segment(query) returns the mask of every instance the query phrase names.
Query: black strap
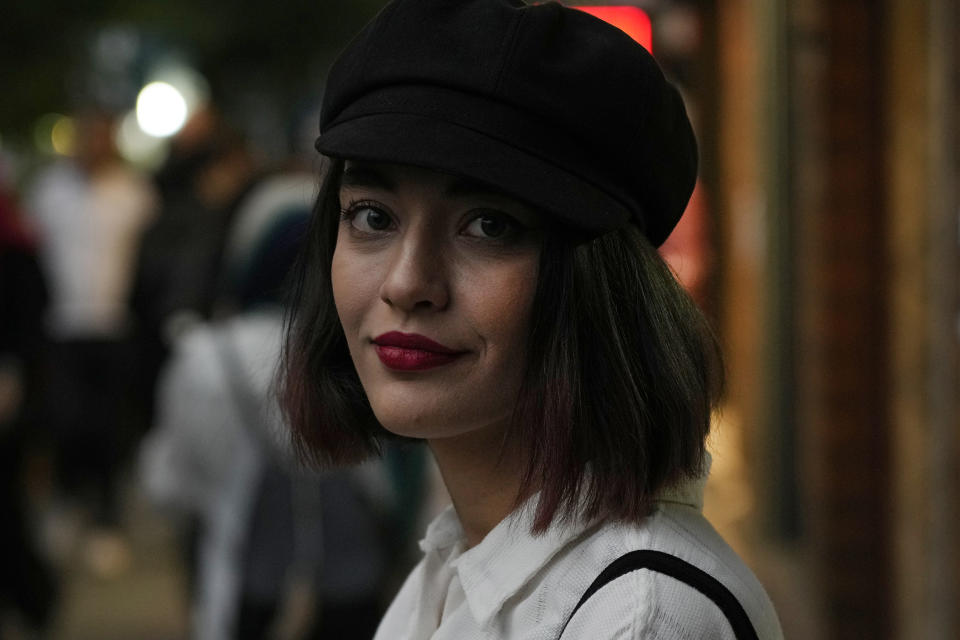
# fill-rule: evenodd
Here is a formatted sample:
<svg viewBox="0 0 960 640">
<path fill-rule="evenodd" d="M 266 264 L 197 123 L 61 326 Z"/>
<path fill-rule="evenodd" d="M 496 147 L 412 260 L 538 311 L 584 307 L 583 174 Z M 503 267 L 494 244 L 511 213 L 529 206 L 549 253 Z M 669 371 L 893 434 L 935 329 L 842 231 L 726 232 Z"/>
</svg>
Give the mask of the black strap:
<svg viewBox="0 0 960 640">
<path fill-rule="evenodd" d="M 737 640 L 758 640 L 758 637 L 743 607 L 732 593 L 720 582 L 705 572 L 684 560 L 663 552 L 651 550 L 639 550 L 629 552 L 615 560 L 601 572 L 585 592 L 571 613 L 560 632 L 558 639 L 562 637 L 567 626 L 575 614 L 584 603 L 601 588 L 617 578 L 636 570 L 647 569 L 672 577 L 696 589 L 715 603 L 721 610 L 729 621 Z"/>
</svg>

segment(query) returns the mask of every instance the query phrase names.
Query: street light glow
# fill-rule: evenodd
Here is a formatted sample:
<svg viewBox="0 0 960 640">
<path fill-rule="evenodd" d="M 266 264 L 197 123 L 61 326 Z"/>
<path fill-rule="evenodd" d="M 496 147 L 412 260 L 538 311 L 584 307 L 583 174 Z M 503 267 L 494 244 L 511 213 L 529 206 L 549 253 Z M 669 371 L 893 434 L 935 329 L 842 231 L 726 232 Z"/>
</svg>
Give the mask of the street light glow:
<svg viewBox="0 0 960 640">
<path fill-rule="evenodd" d="M 139 126 L 146 133 L 155 137 L 168 137 L 178 132 L 185 123 L 187 116 L 187 106 L 184 98 L 180 91 L 170 84 L 163 82 L 151 82 L 142 89 L 138 96 L 136 106 L 136 115 Z"/>
</svg>

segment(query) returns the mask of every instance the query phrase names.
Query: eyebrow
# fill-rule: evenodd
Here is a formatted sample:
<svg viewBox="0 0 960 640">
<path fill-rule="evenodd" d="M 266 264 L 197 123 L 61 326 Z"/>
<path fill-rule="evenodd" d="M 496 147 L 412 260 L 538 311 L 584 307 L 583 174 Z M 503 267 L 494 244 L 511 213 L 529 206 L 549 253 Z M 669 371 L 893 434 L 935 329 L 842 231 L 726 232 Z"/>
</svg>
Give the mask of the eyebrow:
<svg viewBox="0 0 960 640">
<path fill-rule="evenodd" d="M 374 188 L 392 192 L 396 190 L 396 183 L 388 173 L 379 169 L 376 165 L 357 162 L 345 168 L 341 178 L 341 187 L 352 188 Z M 507 194 L 493 187 L 489 187 L 477 182 L 451 175 L 450 180 L 444 190 L 444 196 L 454 198 L 479 197 L 487 197 L 510 198 Z"/>
</svg>

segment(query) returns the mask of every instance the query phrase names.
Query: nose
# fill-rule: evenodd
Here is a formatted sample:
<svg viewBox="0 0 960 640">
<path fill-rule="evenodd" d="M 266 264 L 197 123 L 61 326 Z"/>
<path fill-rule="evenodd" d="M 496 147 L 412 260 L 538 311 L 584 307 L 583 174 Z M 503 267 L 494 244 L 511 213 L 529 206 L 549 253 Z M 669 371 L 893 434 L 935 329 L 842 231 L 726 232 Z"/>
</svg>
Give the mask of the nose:
<svg viewBox="0 0 960 640">
<path fill-rule="evenodd" d="M 408 313 L 419 310 L 441 310 L 448 306 L 450 299 L 450 293 L 446 267 L 442 248 L 426 234 L 412 232 L 407 234 L 397 246 L 397 251 L 390 265 L 380 289 L 380 298 L 391 306 Z"/>
</svg>

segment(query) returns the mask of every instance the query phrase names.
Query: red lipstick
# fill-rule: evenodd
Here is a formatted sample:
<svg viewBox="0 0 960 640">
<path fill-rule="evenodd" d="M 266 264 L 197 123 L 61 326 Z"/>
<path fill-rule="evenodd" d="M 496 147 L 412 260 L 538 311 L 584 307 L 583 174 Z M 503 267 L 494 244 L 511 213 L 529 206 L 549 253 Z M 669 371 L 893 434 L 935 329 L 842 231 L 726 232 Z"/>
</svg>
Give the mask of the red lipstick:
<svg viewBox="0 0 960 640">
<path fill-rule="evenodd" d="M 403 371 L 413 371 L 424 370 L 444 365 L 453 361 L 465 352 L 458 352 L 419 334 L 410 334 L 393 331 L 380 335 L 373 339 L 374 346 L 378 356 L 385 366 L 391 369 Z"/>
</svg>

